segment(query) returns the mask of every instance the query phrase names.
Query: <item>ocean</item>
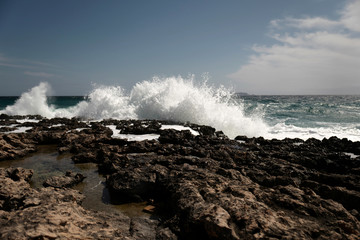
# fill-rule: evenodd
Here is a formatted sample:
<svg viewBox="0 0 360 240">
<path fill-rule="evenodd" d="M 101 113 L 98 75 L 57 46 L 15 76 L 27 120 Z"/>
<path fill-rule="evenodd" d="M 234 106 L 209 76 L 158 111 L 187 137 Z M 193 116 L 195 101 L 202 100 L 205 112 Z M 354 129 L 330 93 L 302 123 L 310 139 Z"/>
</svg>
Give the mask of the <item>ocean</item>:
<svg viewBox="0 0 360 240">
<path fill-rule="evenodd" d="M 311 137 L 321 139 L 336 136 L 340 138 L 347 138 L 353 141 L 360 141 L 360 95 L 348 96 L 314 96 L 262 96 L 237 94 L 225 88 L 215 88 L 205 83 L 196 83 L 191 79 L 184 79 L 180 77 L 172 77 L 168 78 L 155 78 L 151 80 L 137 83 L 131 90 L 125 90 L 119 86 L 97 86 L 86 96 L 48 96 L 50 89 L 49 83 L 43 82 L 18 97 L 0 97 L 0 114 L 18 115 L 37 114 L 50 118 L 57 117 L 78 117 L 96 120 L 109 118 L 118 119 L 147 119 L 170 120 L 183 123 L 188 122 L 213 126 L 231 138 L 241 135 L 252 137 L 257 137 L 261 136 L 268 139 L 300 138 L 305 140 Z"/>
</svg>

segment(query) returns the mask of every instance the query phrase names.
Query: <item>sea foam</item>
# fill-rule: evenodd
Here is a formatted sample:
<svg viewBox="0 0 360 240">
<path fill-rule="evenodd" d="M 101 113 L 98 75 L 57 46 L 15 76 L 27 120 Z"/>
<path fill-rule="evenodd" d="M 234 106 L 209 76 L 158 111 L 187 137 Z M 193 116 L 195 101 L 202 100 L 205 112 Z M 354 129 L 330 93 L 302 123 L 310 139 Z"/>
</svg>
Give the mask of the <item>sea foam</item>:
<svg viewBox="0 0 360 240">
<path fill-rule="evenodd" d="M 55 111 L 54 107 L 47 104 L 47 95 L 51 92 L 51 88 L 49 84 L 45 82 L 41 82 L 38 86 L 34 87 L 27 92 L 23 93 L 20 97 L 15 103 L 15 105 L 7 106 L 5 110 L 0 111 L 0 113 L 4 113 L 10 115 L 40 115 L 48 117 L 54 117 L 55 115 L 54 111 Z"/>
<path fill-rule="evenodd" d="M 104 119 L 108 118 L 121 119 L 146 119 L 169 120 L 180 122 L 188 122 L 213 126 L 218 130 L 222 131 L 227 135 L 232 138 L 238 135 L 257 136 L 261 136 L 268 132 L 268 127 L 263 120 L 261 116 L 248 114 L 244 114 L 244 107 L 241 101 L 234 101 L 231 97 L 233 93 L 229 90 L 222 87 L 216 88 L 209 86 L 205 81 L 200 84 L 195 84 L 194 77 L 185 78 L 179 77 L 161 78 L 155 77 L 151 80 L 140 82 L 135 85 L 130 92 L 127 92 L 119 86 L 99 86 L 95 87 L 86 98 L 75 106 L 67 108 L 56 108 L 48 104 L 46 100 L 51 90 L 49 83 L 41 83 L 21 95 L 14 105 L 8 107 L 0 112 L 11 115 L 17 115 L 38 114 L 48 118 L 59 117 L 80 117 L 90 119 Z"/>
</svg>

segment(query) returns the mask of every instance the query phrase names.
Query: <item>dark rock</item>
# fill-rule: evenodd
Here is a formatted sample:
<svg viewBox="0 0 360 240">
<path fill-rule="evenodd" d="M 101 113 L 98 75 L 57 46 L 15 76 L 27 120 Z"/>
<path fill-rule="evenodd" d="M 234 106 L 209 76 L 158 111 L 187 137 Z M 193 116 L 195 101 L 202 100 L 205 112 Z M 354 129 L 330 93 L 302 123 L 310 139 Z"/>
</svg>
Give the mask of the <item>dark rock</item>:
<svg viewBox="0 0 360 240">
<path fill-rule="evenodd" d="M 80 153 L 73 156 L 70 158 L 72 159 L 74 163 L 87 163 L 92 162 L 96 163 L 97 162 L 96 158 L 97 160 L 96 152 L 83 152 L 85 153 Z"/>
<path fill-rule="evenodd" d="M 17 127 L 1 127 L 0 130 L 0 132 L 9 132 L 13 131 L 17 129 Z"/>
<path fill-rule="evenodd" d="M 14 181 L 18 181 L 23 180 L 27 182 L 29 182 L 33 174 L 33 171 L 29 169 L 25 169 L 20 167 L 16 168 L 14 168 L 10 167 L 10 168 L 5 169 L 5 172 L 3 168 L 2 170 L 2 174 L 1 172 L 0 175 L 4 175 L 4 176 L 9 178 L 13 180 Z"/>
<path fill-rule="evenodd" d="M 0 120 L 0 125 L 5 126 L 14 125 L 19 123 L 14 119 L 2 119 L 0 115 L 1 122 Z"/>
<path fill-rule="evenodd" d="M 24 204 L 24 198 L 29 195 L 33 192 L 28 182 L 34 171 L 21 168 L 7 168 L 9 169 L 0 168 L 0 210 L 10 211 L 12 209 L 17 209 L 21 208 Z"/>
<path fill-rule="evenodd" d="M 203 135 L 213 136 L 214 135 L 216 130 L 215 129 L 215 128 L 208 126 L 203 126 L 205 125 L 201 126 L 197 129 L 200 134 Z"/>
<path fill-rule="evenodd" d="M 308 239 L 316 238 L 327 239 L 357 239 L 360 234 L 359 210 L 360 194 L 360 158 L 352 158 L 344 153 L 360 154 L 360 143 L 334 137 L 322 140 L 310 139 L 305 141 L 298 139 L 271 140 L 262 138 L 250 138 L 239 136 L 231 140 L 221 132 L 209 127 L 192 124 L 186 124 L 201 134 L 195 137 L 190 131 L 161 130 L 161 124 L 170 124 L 166 122 L 143 120 L 107 120 L 91 123 L 79 132 L 74 128 L 81 125 L 77 119 L 44 120 L 34 124 L 32 132 L 20 134 L 0 134 L 0 159 L 16 158 L 35 150 L 36 144 L 56 143 L 60 152 L 74 152 L 73 162 L 96 162 L 100 172 L 106 175 L 106 183 L 114 202 L 149 201 L 159 215 L 161 220 L 134 219 L 112 216 L 97 215 L 81 208 L 78 203 L 82 197 L 70 189 L 45 188 L 38 191 L 30 188 L 28 183 L 31 173 L 19 169 L 2 171 L 0 189 L 1 223 L 3 227 L 0 232 L 2 238 L 72 238 L 115 238 L 142 239 Z M 112 131 L 104 125 L 115 125 L 124 133 L 138 134 L 151 133 L 161 134 L 158 140 L 134 142 L 111 139 Z M 59 217 L 54 213 L 66 214 L 75 220 L 72 225 L 78 230 L 72 235 L 60 235 L 71 232 L 68 218 L 56 225 L 48 223 Z M 39 218 L 37 225 L 29 219 L 30 213 Z M 80 222 L 88 218 L 87 233 Z M 11 231 L 20 224 L 18 229 L 36 229 L 33 231 Z M 65 124 L 61 128 L 53 129 L 48 127 L 55 124 Z M 9 121 L 17 119 L 0 116 Z M 79 212 L 81 216 L 73 216 L 74 212 Z M 110 224 L 101 224 L 106 219 Z M 45 196 L 51 200 L 46 204 Z M 33 208 L 37 213 L 29 212 Z M 41 215 L 42 210 L 47 216 Z"/>
<path fill-rule="evenodd" d="M 1 134 L 0 132 L 0 161 L 2 160 L 6 160 L 15 159 L 36 151 L 36 145 L 34 144 L 37 142 L 32 139 L 27 138 L 26 134 L 22 133 Z"/>
<path fill-rule="evenodd" d="M 80 204 L 84 197 L 77 191 L 70 189 L 62 189 L 49 187 L 36 190 L 31 188 L 28 182 L 24 181 L 32 170 L 17 169 L 25 174 L 19 174 L 20 180 L 15 181 L 9 177 L 16 169 L 6 169 L 0 168 L 0 238 L 3 239 L 156 239 L 156 235 L 167 234 L 171 235 L 171 231 L 157 230 L 159 224 L 158 220 L 153 219 L 133 218 L 132 219 L 122 214 L 113 214 L 101 212 L 95 212 L 82 208 Z"/>
<path fill-rule="evenodd" d="M 67 188 L 71 187 L 83 181 L 85 178 L 86 177 L 79 173 L 74 173 L 68 170 L 64 176 L 54 176 L 44 181 L 43 186 L 45 187 L 64 188 L 64 187 Z"/>
<path fill-rule="evenodd" d="M 124 122 L 123 120 L 121 125 L 120 123 L 117 127 L 117 129 L 121 129 L 121 133 L 124 134 L 143 134 L 158 133 L 160 132 L 161 124 L 157 121 L 142 121 L 138 120 L 139 121 Z"/>
<path fill-rule="evenodd" d="M 159 142 L 164 144 L 165 143 L 177 144 L 184 145 L 190 145 L 190 141 L 194 139 L 194 137 L 189 130 L 178 131 L 171 129 L 167 129 L 162 131 L 158 140 L 159 140 Z"/>
<path fill-rule="evenodd" d="M 168 228 L 162 228 L 158 230 L 156 235 L 156 239 L 159 240 L 176 240 L 178 239 L 176 235 Z"/>
</svg>

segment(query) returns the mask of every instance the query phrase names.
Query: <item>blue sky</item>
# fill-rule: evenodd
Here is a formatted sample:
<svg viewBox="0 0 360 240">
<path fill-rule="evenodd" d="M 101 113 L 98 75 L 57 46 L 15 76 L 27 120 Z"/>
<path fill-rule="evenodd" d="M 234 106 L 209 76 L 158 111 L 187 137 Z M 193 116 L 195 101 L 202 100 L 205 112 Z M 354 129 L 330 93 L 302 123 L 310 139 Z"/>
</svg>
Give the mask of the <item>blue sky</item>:
<svg viewBox="0 0 360 240">
<path fill-rule="evenodd" d="M 0 95 L 18 95 L 43 81 L 50 82 L 54 95 L 83 95 L 91 91 L 93 83 L 107 85 L 119 85 L 126 89 L 130 89 L 138 82 L 150 79 L 154 76 L 173 76 L 194 74 L 200 82 L 203 73 L 210 73 L 210 84 L 232 87 L 235 91 L 248 92 L 254 94 L 360 94 L 360 12 L 360 0 L 341 1 L 335 0 L 245 0 L 206 1 L 186 0 L 181 1 L 161 0 L 136 1 L 132 0 L 87 1 L 8 0 L 0 0 Z"/>
</svg>

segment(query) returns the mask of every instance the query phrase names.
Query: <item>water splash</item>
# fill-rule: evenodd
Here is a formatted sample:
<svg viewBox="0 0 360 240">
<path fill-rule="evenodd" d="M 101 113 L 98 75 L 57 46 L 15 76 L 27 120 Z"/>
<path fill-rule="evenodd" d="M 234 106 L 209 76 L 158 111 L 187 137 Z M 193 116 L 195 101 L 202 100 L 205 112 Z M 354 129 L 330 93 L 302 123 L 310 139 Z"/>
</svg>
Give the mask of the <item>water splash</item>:
<svg viewBox="0 0 360 240">
<path fill-rule="evenodd" d="M 96 120 L 109 118 L 120 119 L 146 119 L 169 120 L 180 122 L 188 122 L 213 126 L 218 130 L 222 131 L 231 138 L 239 135 L 254 136 L 262 136 L 269 139 L 273 138 L 282 139 L 287 137 L 307 139 L 313 137 L 320 139 L 333 136 L 344 137 L 354 141 L 360 141 L 360 128 L 357 120 L 359 116 L 359 103 L 348 104 L 351 99 L 345 97 L 331 101 L 325 99 L 331 97 L 318 97 L 319 99 L 298 96 L 281 99 L 273 96 L 265 99 L 255 99 L 252 103 L 247 100 L 234 98 L 231 91 L 223 87 L 217 88 L 209 86 L 206 82 L 196 83 L 193 75 L 187 78 L 177 77 L 160 78 L 156 77 L 150 80 L 137 83 L 130 91 L 126 91 L 119 86 L 95 86 L 85 99 L 73 107 L 63 108 L 57 108 L 47 103 L 47 95 L 51 95 L 51 86 L 46 83 L 41 83 L 21 95 L 15 103 L 0 112 L 11 115 L 17 115 L 38 114 L 48 118 L 59 117 L 78 117 Z M 312 112 L 307 111 L 309 108 Z"/>
<path fill-rule="evenodd" d="M 46 83 L 41 83 L 27 92 L 21 95 L 15 104 L 0 112 L 11 115 L 39 114 L 45 117 L 51 118 L 56 117 L 80 117 L 92 119 L 102 119 L 106 118 L 125 119 L 146 119 L 169 120 L 209 125 L 221 130 L 230 137 L 234 137 L 238 135 L 256 136 L 260 136 L 267 132 L 267 126 L 263 121 L 261 116 L 253 115 L 245 115 L 243 104 L 232 100 L 232 92 L 224 88 L 215 88 L 208 85 L 205 80 L 202 84 L 195 84 L 193 75 L 188 78 L 176 77 L 169 77 L 165 78 L 155 77 L 151 80 L 138 83 L 132 89 L 129 94 L 119 86 L 101 86 L 95 87 L 85 100 L 75 106 L 68 108 L 55 108 L 47 104 L 45 96 L 49 94 L 50 86 Z"/>
<path fill-rule="evenodd" d="M 198 85 L 194 84 L 193 78 L 188 79 L 184 79 L 180 77 L 174 77 L 165 79 L 155 78 L 151 81 L 146 81 L 136 84 L 131 93 L 130 99 L 134 106 L 136 106 L 136 113 L 139 118 L 162 119 L 184 122 L 188 121 L 193 123 L 209 125 L 221 130 L 230 137 L 235 137 L 236 135 L 243 134 L 250 136 L 259 136 L 265 132 L 267 127 L 260 117 L 256 116 L 244 116 L 243 104 L 231 100 L 232 93 L 228 90 L 224 88 L 214 88 L 207 85 L 206 82 Z"/>
<path fill-rule="evenodd" d="M 47 117 L 54 117 L 55 115 L 54 111 L 54 107 L 47 104 L 47 94 L 51 92 L 51 88 L 49 84 L 45 82 L 41 82 L 39 85 L 34 87 L 27 92 L 23 93 L 20 97 L 14 104 L 15 105 L 8 106 L 2 111 L 0 113 L 4 113 L 10 115 L 41 115 Z"/>
<path fill-rule="evenodd" d="M 87 96 L 87 100 L 81 102 L 74 107 L 69 109 L 70 115 L 75 116 L 91 119 L 104 119 L 108 118 L 123 119 L 137 119 L 137 115 L 135 113 L 135 107 L 131 104 L 129 96 L 125 92 L 120 86 L 100 86 L 94 88 L 91 93 Z"/>
</svg>

